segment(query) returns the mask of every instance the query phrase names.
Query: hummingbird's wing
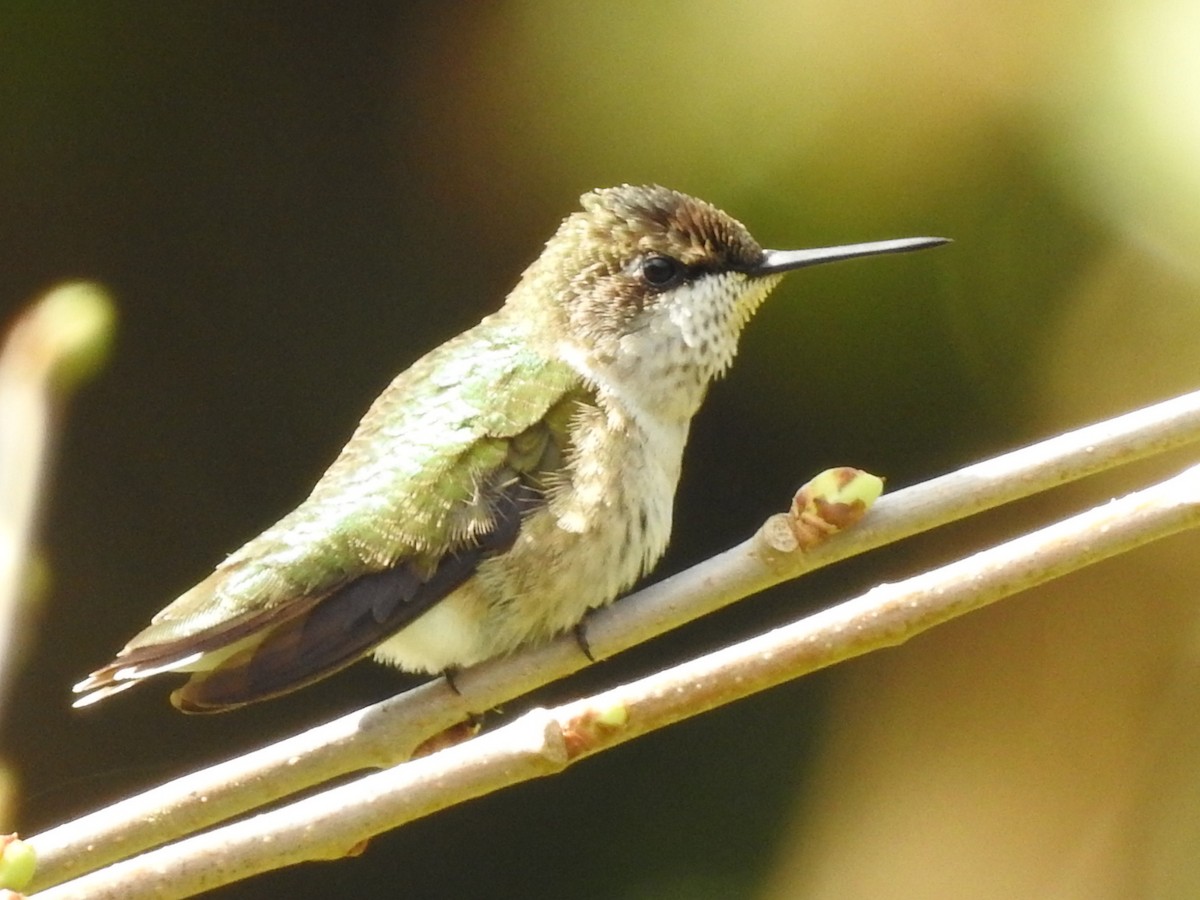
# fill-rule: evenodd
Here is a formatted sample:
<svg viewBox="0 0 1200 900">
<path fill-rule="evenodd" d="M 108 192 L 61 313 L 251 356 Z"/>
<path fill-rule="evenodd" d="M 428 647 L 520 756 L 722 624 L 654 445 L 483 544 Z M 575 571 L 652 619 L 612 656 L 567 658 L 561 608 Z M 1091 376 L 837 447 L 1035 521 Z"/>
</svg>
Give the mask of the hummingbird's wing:
<svg viewBox="0 0 1200 900">
<path fill-rule="evenodd" d="M 400 375 L 373 405 L 342 452 L 301 506 L 226 559 L 212 574 L 159 613 L 110 663 L 76 686 L 78 705 L 94 702 L 161 671 L 188 671 L 193 676 L 171 699 L 189 712 L 224 709 L 294 690 L 358 660 L 464 583 L 484 559 L 507 550 L 516 538 L 524 515 L 545 502 L 546 492 L 565 463 L 570 418 L 591 399 L 574 370 L 528 348 L 518 322 L 506 326 L 503 311 L 431 353 Z"/>
</svg>

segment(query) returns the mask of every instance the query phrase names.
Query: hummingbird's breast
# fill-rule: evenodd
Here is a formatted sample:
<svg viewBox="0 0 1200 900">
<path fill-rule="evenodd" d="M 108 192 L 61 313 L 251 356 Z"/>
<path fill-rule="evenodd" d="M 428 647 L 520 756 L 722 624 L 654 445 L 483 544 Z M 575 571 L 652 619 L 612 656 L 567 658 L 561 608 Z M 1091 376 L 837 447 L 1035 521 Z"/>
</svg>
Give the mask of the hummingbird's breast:
<svg viewBox="0 0 1200 900">
<path fill-rule="evenodd" d="M 467 583 L 377 649 L 376 657 L 406 669 L 436 672 L 507 653 L 524 644 L 545 639 L 575 626 L 589 609 L 610 603 L 656 563 L 667 546 L 688 421 L 662 421 L 600 389 L 589 402 L 581 402 L 571 420 L 564 468 L 548 479 L 547 503 L 526 515 L 514 545 L 505 553 L 486 560 Z"/>
</svg>

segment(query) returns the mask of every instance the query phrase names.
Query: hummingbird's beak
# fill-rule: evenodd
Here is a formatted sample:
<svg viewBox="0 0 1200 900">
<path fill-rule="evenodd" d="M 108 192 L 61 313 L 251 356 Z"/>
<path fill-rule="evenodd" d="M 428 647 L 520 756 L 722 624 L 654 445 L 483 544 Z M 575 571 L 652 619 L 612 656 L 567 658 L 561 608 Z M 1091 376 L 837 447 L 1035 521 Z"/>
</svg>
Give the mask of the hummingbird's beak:
<svg viewBox="0 0 1200 900">
<path fill-rule="evenodd" d="M 802 250 L 765 250 L 761 263 L 750 271 L 751 275 L 759 276 L 782 273 L 804 267 L 858 257 L 882 254 L 907 252 L 941 245 L 950 242 L 950 239 L 938 237 L 923 237 L 890 240 Z"/>
</svg>

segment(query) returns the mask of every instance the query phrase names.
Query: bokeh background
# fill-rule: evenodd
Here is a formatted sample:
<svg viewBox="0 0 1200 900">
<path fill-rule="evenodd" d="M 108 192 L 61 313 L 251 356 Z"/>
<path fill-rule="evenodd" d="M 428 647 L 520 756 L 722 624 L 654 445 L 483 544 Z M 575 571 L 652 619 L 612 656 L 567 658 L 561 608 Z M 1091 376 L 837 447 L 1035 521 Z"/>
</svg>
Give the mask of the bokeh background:
<svg viewBox="0 0 1200 900">
<path fill-rule="evenodd" d="M 933 233 L 956 239 L 945 249 L 794 274 L 746 332 L 739 361 L 694 425 L 665 575 L 741 540 L 819 468 L 858 464 L 902 486 L 1043 435 L 1193 388 L 1200 379 L 1200 7 L 1190 0 L 793 2 L 528 3 L 489 4 L 5 3 L 0 19 L 0 321 L 63 278 L 96 278 L 117 295 L 120 322 L 107 368 L 66 409 L 39 536 L 49 578 L 32 620 L 2 750 L 19 777 L 20 807 L 5 827 L 29 834 L 139 789 L 392 693 L 403 679 L 367 663 L 299 695 L 222 717 L 180 717 L 156 684 L 85 711 L 69 710 L 69 687 L 216 562 L 300 500 L 393 373 L 493 309 L 585 189 L 651 180 L 699 195 L 738 215 L 767 246 L 789 247 Z M 951 624 L 924 637 L 625 746 L 552 779 L 513 788 L 376 839 L 361 858 L 299 867 L 218 891 L 213 896 L 504 898 L 1195 897 L 1200 890 L 1200 722 L 1197 718 L 1196 537 L 1183 535 Z M 1105 498 L 1180 466 L 1179 458 L 1065 490 L 789 584 L 551 688 L 508 713 L 641 674 Z"/>
</svg>

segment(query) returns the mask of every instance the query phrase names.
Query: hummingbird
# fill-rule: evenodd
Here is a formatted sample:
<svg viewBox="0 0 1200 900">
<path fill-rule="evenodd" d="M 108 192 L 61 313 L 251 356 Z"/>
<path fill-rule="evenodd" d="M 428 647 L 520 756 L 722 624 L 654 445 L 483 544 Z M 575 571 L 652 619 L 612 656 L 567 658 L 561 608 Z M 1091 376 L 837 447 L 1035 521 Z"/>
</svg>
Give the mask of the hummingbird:
<svg viewBox="0 0 1200 900">
<path fill-rule="evenodd" d="M 947 243 L 945 238 L 921 237 L 793 251 L 764 250 L 741 223 L 709 203 L 660 186 L 625 185 L 588 192 L 524 273 L 500 309 L 428 354 L 397 376 L 371 406 L 343 449 L 300 506 L 222 561 L 211 574 L 160 611 L 109 663 L 75 686 L 76 706 L 88 705 L 164 672 L 191 676 L 170 698 L 184 712 L 222 711 L 289 692 L 334 673 L 367 655 L 410 672 L 436 674 L 459 669 L 575 628 L 589 610 L 608 604 L 656 565 L 669 542 L 674 499 L 689 429 L 710 384 L 730 367 L 744 326 L 787 271 L 867 255 L 912 251 Z"/>
</svg>

